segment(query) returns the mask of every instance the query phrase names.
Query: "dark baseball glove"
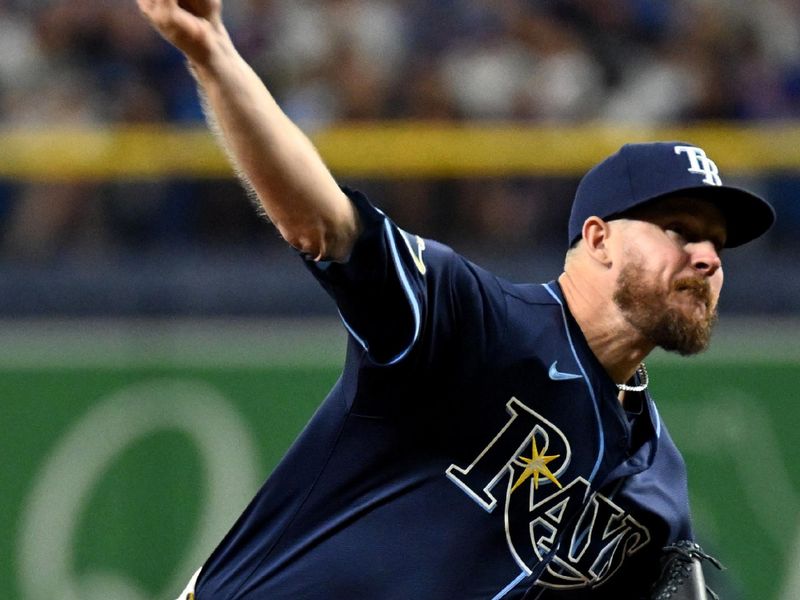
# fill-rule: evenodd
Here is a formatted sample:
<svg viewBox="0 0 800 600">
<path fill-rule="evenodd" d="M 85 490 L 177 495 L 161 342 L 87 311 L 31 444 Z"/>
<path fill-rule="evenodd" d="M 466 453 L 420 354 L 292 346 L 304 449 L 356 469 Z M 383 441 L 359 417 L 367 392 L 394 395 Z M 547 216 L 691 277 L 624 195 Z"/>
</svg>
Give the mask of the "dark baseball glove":
<svg viewBox="0 0 800 600">
<path fill-rule="evenodd" d="M 702 562 L 709 562 L 719 569 L 723 568 L 719 561 L 702 551 L 699 545 L 691 541 L 683 540 L 664 548 L 661 564 L 661 575 L 654 585 L 650 596 L 650 600 L 719 600 L 718 595 L 706 586 L 702 568 Z"/>
</svg>

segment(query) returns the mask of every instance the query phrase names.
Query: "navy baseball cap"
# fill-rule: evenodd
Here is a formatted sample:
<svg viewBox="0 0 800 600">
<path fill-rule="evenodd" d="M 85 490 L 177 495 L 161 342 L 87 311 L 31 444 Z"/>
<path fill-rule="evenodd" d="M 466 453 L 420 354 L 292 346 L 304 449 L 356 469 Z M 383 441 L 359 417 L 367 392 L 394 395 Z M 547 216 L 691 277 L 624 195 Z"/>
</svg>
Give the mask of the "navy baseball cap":
<svg viewBox="0 0 800 600">
<path fill-rule="evenodd" d="M 724 247 L 736 247 L 755 239 L 767 231 L 775 221 L 775 211 L 767 201 L 755 194 L 740 188 L 723 185 L 716 165 L 701 148 L 684 142 L 654 142 L 625 145 L 617 152 L 594 167 L 582 178 L 576 193 L 569 222 L 569 247 L 581 238 L 583 225 L 587 218 L 594 216 L 607 220 L 623 216 L 626 211 L 656 199 L 679 194 L 711 201 L 721 210 L 727 222 L 727 239 Z"/>
</svg>

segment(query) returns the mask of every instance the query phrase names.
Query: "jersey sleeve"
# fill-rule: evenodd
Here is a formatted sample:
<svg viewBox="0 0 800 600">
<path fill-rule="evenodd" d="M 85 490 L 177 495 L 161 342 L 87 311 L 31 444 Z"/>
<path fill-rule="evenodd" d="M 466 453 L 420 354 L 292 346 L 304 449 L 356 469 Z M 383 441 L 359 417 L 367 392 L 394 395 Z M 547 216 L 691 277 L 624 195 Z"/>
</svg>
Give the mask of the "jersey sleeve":
<svg viewBox="0 0 800 600">
<path fill-rule="evenodd" d="M 362 194 L 345 188 L 346 193 L 359 213 L 363 229 L 346 263 L 316 262 L 306 257 L 305 263 L 336 303 L 344 325 L 354 340 L 377 365 L 391 365 L 403 361 L 413 352 L 430 360 L 460 337 L 468 338 L 472 356 L 480 356 L 482 348 L 487 348 L 502 327 L 505 302 L 495 277 L 473 265 L 446 246 L 402 230 Z"/>
</svg>

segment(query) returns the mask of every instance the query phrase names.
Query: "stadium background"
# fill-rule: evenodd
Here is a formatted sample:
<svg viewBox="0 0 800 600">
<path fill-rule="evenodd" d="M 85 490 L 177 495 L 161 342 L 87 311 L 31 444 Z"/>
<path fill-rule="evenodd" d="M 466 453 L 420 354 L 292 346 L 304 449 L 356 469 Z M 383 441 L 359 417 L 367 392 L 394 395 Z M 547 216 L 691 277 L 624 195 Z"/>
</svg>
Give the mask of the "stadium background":
<svg viewBox="0 0 800 600">
<path fill-rule="evenodd" d="M 204 127 L 193 84 L 178 56 L 148 30 L 132 3 L 0 0 L 0 424 L 0 532 L 0 595 L 11 599 L 139 600 L 173 597 L 268 473 L 336 377 L 344 342 L 333 308 L 272 230 L 255 215 Z M 717 584 L 726 600 L 800 598 L 800 472 L 796 430 L 800 381 L 800 237 L 800 4 L 795 0 L 616 1 L 480 2 L 465 0 L 228 0 L 225 12 L 235 40 L 289 113 L 313 137 L 340 180 L 366 191 L 405 228 L 449 243 L 469 257 L 514 280 L 548 280 L 560 271 L 570 199 L 582 171 L 626 140 L 681 139 L 702 145 L 718 163 L 726 180 L 762 191 L 777 207 L 780 222 L 764 239 L 724 257 L 728 274 L 715 348 L 701 358 L 687 361 L 660 354 L 650 362 L 654 393 L 689 466 L 697 528 L 704 544 L 730 567 Z"/>
</svg>

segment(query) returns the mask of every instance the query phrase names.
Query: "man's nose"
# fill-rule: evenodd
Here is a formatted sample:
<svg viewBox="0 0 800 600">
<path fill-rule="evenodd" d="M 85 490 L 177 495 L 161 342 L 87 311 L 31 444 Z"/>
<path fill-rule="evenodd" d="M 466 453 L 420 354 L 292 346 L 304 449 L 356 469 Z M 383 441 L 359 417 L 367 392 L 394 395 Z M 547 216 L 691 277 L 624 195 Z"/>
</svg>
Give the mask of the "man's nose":
<svg viewBox="0 0 800 600">
<path fill-rule="evenodd" d="M 717 250 L 712 242 L 708 241 L 694 243 L 689 245 L 692 263 L 693 268 L 699 273 L 706 277 L 711 277 L 715 272 L 721 268 L 721 259 Z"/>
</svg>

